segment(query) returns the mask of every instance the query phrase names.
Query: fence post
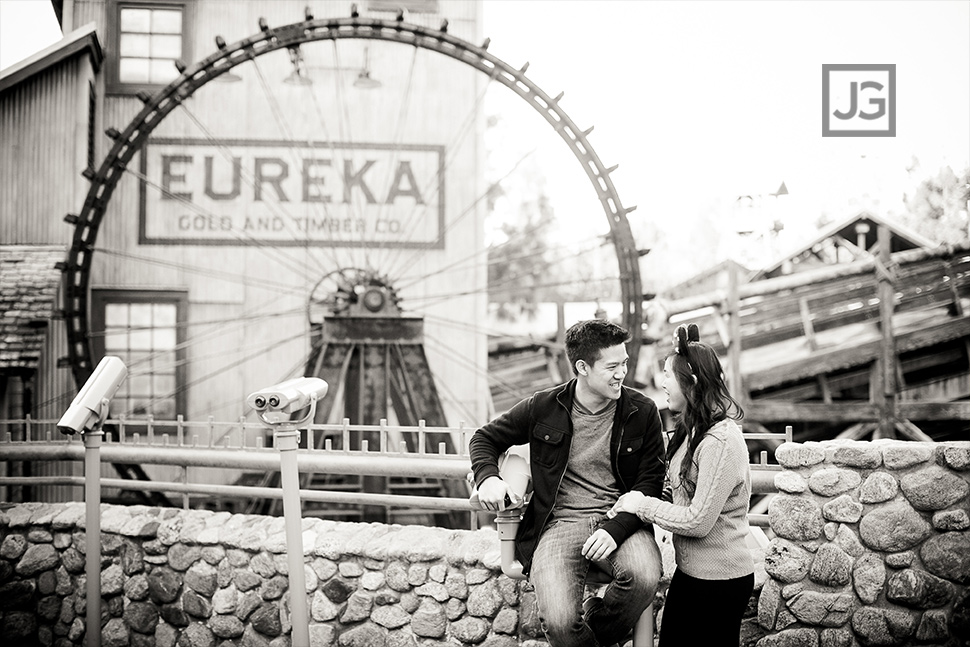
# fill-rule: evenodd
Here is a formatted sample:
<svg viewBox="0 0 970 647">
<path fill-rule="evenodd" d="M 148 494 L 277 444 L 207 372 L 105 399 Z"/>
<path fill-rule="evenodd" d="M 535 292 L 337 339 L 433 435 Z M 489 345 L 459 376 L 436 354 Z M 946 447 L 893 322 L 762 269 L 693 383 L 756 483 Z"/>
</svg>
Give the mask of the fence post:
<svg viewBox="0 0 970 647">
<path fill-rule="evenodd" d="M 85 450 L 85 509 L 86 513 L 85 532 L 86 558 L 86 630 L 85 643 L 86 647 L 101 647 L 101 580 L 100 493 L 100 449 L 104 434 L 99 425 L 97 430 L 82 434 Z"/>
</svg>

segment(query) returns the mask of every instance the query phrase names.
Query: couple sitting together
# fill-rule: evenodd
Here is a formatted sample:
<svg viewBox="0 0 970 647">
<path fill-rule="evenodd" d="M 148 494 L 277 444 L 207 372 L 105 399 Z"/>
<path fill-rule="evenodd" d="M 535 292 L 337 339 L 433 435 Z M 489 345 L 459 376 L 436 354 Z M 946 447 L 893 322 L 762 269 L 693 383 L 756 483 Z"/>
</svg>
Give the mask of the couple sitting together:
<svg viewBox="0 0 970 647">
<path fill-rule="evenodd" d="M 469 445 L 472 467 L 481 503 L 489 510 L 502 510 L 507 496 L 516 496 L 500 476 L 498 460 L 505 451 L 515 445 L 529 445 L 533 492 L 516 535 L 515 552 L 535 591 L 542 628 L 552 647 L 604 647 L 625 642 L 645 609 L 653 602 L 663 566 L 652 525 L 671 531 L 677 566 L 667 593 L 660 633 L 660 647 L 738 645 L 741 619 L 754 585 L 753 562 L 746 543 L 750 482 L 747 450 L 736 421 L 744 414 L 728 392 L 719 359 L 711 347 L 700 342 L 696 325 L 677 327 L 673 352 L 665 359 L 663 388 L 677 425 L 665 449 L 659 410 L 651 399 L 623 384 L 628 364 L 626 329 L 604 320 L 588 320 L 571 326 L 565 336 L 566 353 L 575 378 L 526 399 L 475 432 Z M 602 571 L 609 582 L 599 596 L 585 597 L 587 576 L 594 570 Z"/>
</svg>

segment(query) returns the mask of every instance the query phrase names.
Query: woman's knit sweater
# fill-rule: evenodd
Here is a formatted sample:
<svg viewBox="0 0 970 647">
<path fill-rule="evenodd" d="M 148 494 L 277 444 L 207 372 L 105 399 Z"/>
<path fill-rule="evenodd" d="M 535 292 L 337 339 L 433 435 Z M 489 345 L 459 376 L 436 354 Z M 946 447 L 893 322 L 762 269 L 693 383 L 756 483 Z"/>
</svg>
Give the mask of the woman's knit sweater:
<svg viewBox="0 0 970 647">
<path fill-rule="evenodd" d="M 726 419 L 712 426 L 696 449 L 687 479 L 696 485 L 692 494 L 680 477 L 681 466 L 686 454 L 687 442 L 682 443 L 671 459 L 668 471 L 672 493 L 672 504 L 649 496 L 636 513 L 643 519 L 672 532 L 677 567 L 686 574 L 699 579 L 718 580 L 738 578 L 753 573 L 754 566 L 747 540 L 749 529 L 747 518 L 751 491 L 748 452 L 739 427 L 732 419 Z"/>
</svg>

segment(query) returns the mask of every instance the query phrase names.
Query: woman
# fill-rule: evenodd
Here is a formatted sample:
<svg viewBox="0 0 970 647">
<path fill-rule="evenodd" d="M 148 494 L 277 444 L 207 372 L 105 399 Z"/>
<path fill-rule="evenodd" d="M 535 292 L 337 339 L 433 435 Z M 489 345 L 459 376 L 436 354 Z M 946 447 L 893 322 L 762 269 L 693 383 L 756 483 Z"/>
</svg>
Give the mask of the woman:
<svg viewBox="0 0 970 647">
<path fill-rule="evenodd" d="M 749 530 L 747 519 L 750 494 L 749 456 L 737 421 L 744 412 L 727 390 L 720 362 L 712 348 L 700 342 L 697 325 L 679 326 L 674 334 L 674 351 L 665 359 L 663 387 L 677 424 L 666 452 L 672 501 L 665 501 L 633 491 L 622 495 L 609 513 L 629 512 L 672 533 L 677 567 L 668 590 L 660 633 L 660 647 L 680 647 L 696 645 L 738 647 L 741 620 L 754 587 L 753 562 L 746 540 Z"/>
</svg>

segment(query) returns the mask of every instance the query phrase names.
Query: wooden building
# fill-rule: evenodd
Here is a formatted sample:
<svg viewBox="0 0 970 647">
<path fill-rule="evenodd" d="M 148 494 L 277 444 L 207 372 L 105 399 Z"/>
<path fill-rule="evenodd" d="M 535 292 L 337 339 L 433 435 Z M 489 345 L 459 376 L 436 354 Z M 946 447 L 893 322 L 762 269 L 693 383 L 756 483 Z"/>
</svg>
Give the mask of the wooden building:
<svg viewBox="0 0 970 647">
<path fill-rule="evenodd" d="M 559 103 L 562 94 L 547 94 L 525 75 L 529 63 L 511 65 L 489 52 L 478 0 L 272 0 L 50 0 L 66 38 L 0 76 L 0 237 L 5 263 L 64 251 L 55 272 L 44 271 L 39 298 L 2 320 L 0 350 L 24 364 L 0 364 L 0 411 L 11 418 L 57 419 L 104 355 L 121 356 L 130 372 L 112 401 L 111 419 L 123 418 L 129 433 L 154 430 L 160 420 L 223 421 L 222 430 L 253 414 L 245 400 L 251 392 L 298 375 L 322 376 L 331 385 L 314 421 L 438 426 L 482 423 L 505 405 L 492 399 L 501 369 L 489 364 L 487 316 L 490 286 L 484 220 L 500 184 L 486 160 L 486 100 L 497 87 L 499 112 L 514 104 L 532 120 L 523 127 L 543 134 L 575 156 L 575 184 L 589 181 L 590 192 L 567 207 L 581 221 L 573 241 L 558 240 L 559 264 L 604 272 L 594 279 L 620 296 L 625 326 L 639 328 L 642 302 L 637 248 L 610 173 L 587 139 L 593 128 L 574 124 Z M 228 433 L 208 425 L 195 442 L 218 446 Z M 16 296 L 30 291 L 19 272 L 3 276 Z M 231 481 L 232 476 L 202 473 L 193 480 Z M 503 179 L 519 169 L 523 158 L 508 160 Z M 151 478 L 181 478 L 147 467 Z M 604 218 L 589 218 L 598 205 Z"/>
<path fill-rule="evenodd" d="M 715 288 L 698 293 L 691 282 L 682 293 L 674 288 L 658 300 L 669 330 L 686 320 L 699 322 L 703 339 L 713 343 L 721 355 L 734 388 L 745 404 L 747 425 L 777 430 L 792 424 L 796 440 L 897 437 L 921 440 L 966 440 L 970 435 L 970 246 L 965 242 L 959 245 L 937 245 L 882 216 L 863 211 L 833 225 L 770 267 L 749 273 L 734 265 L 724 266 L 719 282 L 708 277 L 702 282 Z"/>
<path fill-rule="evenodd" d="M 130 373 L 112 403 L 111 417 L 232 421 L 248 415 L 248 393 L 309 371 L 352 378 L 331 386 L 326 419 L 368 424 L 396 416 L 393 366 L 382 373 L 390 386 L 373 377 L 372 365 L 401 357 L 438 385 L 437 425 L 484 420 L 489 416 L 486 333 L 476 325 L 487 313 L 484 237 L 484 89 L 490 79 L 473 66 L 443 53 L 451 37 L 482 43 L 480 4 L 471 0 L 362 0 L 356 3 L 315 0 L 51 0 L 65 39 L 0 74 L 0 255 L 4 283 L 24 292 L 23 274 L 7 270 L 15 260 L 43 259 L 38 296 L 29 310 L 11 305 L 3 315 L 0 403 L 5 417 L 58 418 L 103 355 L 122 356 Z M 340 355 L 337 373 L 320 364 L 335 329 L 354 350 Z M 369 410 L 350 410 L 349 388 L 371 397 Z M 407 414 L 429 419 L 418 403 Z"/>
</svg>

